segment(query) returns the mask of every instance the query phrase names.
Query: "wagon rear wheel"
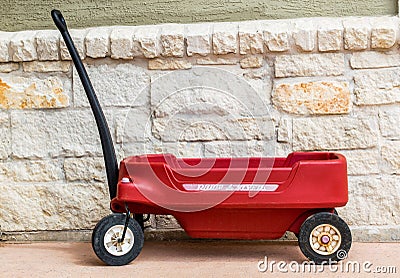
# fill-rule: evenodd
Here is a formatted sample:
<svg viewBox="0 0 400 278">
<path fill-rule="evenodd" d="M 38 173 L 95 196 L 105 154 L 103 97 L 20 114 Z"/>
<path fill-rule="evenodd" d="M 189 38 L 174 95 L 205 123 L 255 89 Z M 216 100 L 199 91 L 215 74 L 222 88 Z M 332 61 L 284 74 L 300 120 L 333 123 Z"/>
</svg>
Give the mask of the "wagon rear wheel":
<svg viewBox="0 0 400 278">
<path fill-rule="evenodd" d="M 109 265 L 124 265 L 129 263 L 135 259 L 138 256 L 142 249 L 144 241 L 144 235 L 139 223 L 134 219 L 130 219 L 126 231 L 125 237 L 123 241 L 121 241 L 123 231 L 126 218 L 126 215 L 122 214 L 112 214 L 101 219 L 94 229 L 92 235 L 92 246 L 95 253 L 103 262 Z"/>
<path fill-rule="evenodd" d="M 326 212 L 322 212 L 313 215 L 306 219 L 300 229 L 298 240 L 300 248 L 304 255 L 311 260 L 319 264 L 325 262 L 333 262 L 342 260 L 346 258 L 352 242 L 352 238 L 350 230 L 348 226 L 338 215 Z"/>
</svg>

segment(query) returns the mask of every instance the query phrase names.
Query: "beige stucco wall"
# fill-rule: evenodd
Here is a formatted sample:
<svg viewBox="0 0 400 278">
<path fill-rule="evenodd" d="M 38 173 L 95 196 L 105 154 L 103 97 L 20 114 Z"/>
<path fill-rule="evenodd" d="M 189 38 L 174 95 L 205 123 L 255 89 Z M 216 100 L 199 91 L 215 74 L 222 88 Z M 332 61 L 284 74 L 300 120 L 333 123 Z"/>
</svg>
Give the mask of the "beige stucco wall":
<svg viewBox="0 0 400 278">
<path fill-rule="evenodd" d="M 0 30 L 7 31 L 14 31 L 32 29 L 54 29 L 53 25 L 49 17 L 50 9 L 57 8 L 62 10 L 69 19 L 69 25 L 74 28 L 110 25 L 135 25 L 154 24 L 172 22 L 178 23 L 224 21 L 235 21 L 269 19 L 278 19 L 321 16 L 367 16 L 396 15 L 398 9 L 397 0 L 384 0 L 380 1 L 366 0 L 354 0 L 350 1 L 336 0 L 315 0 L 311 1 L 295 0 L 282 1 L 278 0 L 261 1 L 257 0 L 200 1 L 192 0 L 185 1 L 163 0 L 156 1 L 124 0 L 116 0 L 112 1 L 104 0 L 99 1 L 79 0 L 60 1 L 52 0 L 34 1 L 16 0 L 12 1 L 2 0 L 0 4 Z"/>
</svg>

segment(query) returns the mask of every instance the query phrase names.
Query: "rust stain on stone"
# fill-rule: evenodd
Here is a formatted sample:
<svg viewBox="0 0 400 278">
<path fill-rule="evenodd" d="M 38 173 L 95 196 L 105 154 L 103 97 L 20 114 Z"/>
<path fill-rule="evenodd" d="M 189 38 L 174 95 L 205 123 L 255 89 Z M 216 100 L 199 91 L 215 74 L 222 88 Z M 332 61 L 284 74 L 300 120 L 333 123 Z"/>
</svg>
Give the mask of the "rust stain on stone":
<svg viewBox="0 0 400 278">
<path fill-rule="evenodd" d="M 291 84 L 280 84 L 274 89 L 273 102 L 276 107 L 284 111 L 289 113 L 306 115 L 307 114 L 342 114 L 349 113 L 351 107 L 349 86 L 347 82 L 340 82 L 334 81 L 330 82 L 325 81 L 321 82 L 306 82 Z"/>
<path fill-rule="evenodd" d="M 15 87 L 19 87 L 26 82 L 31 82 L 24 90 L 14 88 L 13 84 L 10 85 L 0 79 L 0 108 L 7 109 L 24 109 L 47 108 L 59 108 L 68 106 L 69 102 L 69 97 L 63 92 L 62 83 L 58 79 L 50 78 L 43 80 L 36 80 L 34 81 L 22 78 L 23 79 L 18 79 L 18 85 Z"/>
<path fill-rule="evenodd" d="M 10 87 L 7 83 L 3 82 L 0 78 L 0 104 L 6 103 L 5 102 L 6 100 L 5 93 Z"/>
</svg>

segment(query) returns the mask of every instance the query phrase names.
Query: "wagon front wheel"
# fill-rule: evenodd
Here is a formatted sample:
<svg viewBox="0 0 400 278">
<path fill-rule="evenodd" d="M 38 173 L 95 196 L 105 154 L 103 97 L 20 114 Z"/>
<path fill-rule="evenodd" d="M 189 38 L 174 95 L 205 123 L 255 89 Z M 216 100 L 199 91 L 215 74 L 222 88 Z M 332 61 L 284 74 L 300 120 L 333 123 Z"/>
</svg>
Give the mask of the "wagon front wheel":
<svg viewBox="0 0 400 278">
<path fill-rule="evenodd" d="M 304 255 L 312 261 L 319 264 L 326 262 L 336 262 L 346 258 L 351 246 L 352 240 L 351 232 L 348 226 L 338 215 L 325 212 L 316 213 L 305 220 L 300 229 L 298 240 L 300 248 Z"/>
<path fill-rule="evenodd" d="M 138 256 L 142 249 L 144 241 L 144 234 L 138 222 L 134 219 L 130 219 L 127 227 L 125 237 L 123 241 L 121 241 L 126 218 L 125 214 L 116 213 L 107 216 L 100 220 L 94 229 L 92 235 L 92 246 L 95 253 L 104 263 L 115 266 L 128 264 Z"/>
</svg>

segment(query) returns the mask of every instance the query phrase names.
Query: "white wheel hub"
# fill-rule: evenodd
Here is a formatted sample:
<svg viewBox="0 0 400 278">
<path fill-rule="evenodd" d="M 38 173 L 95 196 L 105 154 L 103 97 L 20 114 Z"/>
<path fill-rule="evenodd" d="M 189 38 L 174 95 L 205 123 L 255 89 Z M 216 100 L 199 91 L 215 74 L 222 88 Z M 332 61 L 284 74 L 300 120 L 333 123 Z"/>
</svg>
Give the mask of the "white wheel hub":
<svg viewBox="0 0 400 278">
<path fill-rule="evenodd" d="M 317 253 L 321 255 L 328 255 L 332 254 L 338 250 L 341 244 L 341 235 L 337 228 L 329 224 L 321 224 L 313 229 L 310 235 L 309 242 L 313 250 Z"/>
<path fill-rule="evenodd" d="M 124 225 L 116 225 L 108 229 L 104 237 L 104 246 L 107 251 L 111 254 L 115 256 L 122 256 L 128 253 L 132 248 L 134 244 L 134 237 L 133 233 L 128 226 L 128 228 L 127 228 L 124 240 L 123 242 L 119 242 L 122 237 L 123 232 L 124 228 Z"/>
</svg>

